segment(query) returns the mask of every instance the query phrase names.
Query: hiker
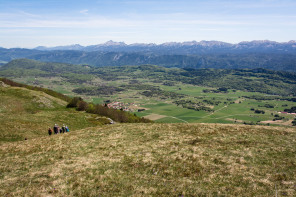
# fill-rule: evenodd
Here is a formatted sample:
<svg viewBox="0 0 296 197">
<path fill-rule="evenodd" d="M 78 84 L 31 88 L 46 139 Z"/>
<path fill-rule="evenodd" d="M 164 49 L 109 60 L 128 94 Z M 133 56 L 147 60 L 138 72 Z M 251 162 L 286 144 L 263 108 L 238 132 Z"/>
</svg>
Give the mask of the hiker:
<svg viewBox="0 0 296 197">
<path fill-rule="evenodd" d="M 60 128 L 58 127 L 60 134 L 64 133 L 63 132 L 62 128 Z"/>
<path fill-rule="evenodd" d="M 57 124 L 55 124 L 54 129 L 54 134 L 58 134 L 58 128 Z"/>
<path fill-rule="evenodd" d="M 65 126 L 66 132 L 69 132 L 69 129 L 67 125 Z"/>
<path fill-rule="evenodd" d="M 50 135 L 52 135 L 52 130 L 49 126 L 48 133 Z"/>
<path fill-rule="evenodd" d="M 62 132 L 65 133 L 66 131 L 65 125 L 63 124 L 62 128 Z"/>
</svg>

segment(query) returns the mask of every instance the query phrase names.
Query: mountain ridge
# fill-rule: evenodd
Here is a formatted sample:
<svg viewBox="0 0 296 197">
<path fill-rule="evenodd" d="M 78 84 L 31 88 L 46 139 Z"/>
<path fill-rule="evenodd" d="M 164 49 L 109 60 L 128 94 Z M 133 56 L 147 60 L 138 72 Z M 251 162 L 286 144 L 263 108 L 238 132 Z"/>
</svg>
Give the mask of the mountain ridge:
<svg viewBox="0 0 296 197">
<path fill-rule="evenodd" d="M 111 50 L 119 49 L 123 51 L 134 50 L 129 48 L 138 47 L 158 48 L 173 47 L 206 47 L 204 48 L 211 47 L 219 47 L 225 49 L 242 49 L 248 47 L 261 47 L 266 48 L 273 47 L 289 47 L 296 48 L 296 40 L 291 40 L 287 42 L 279 42 L 267 40 L 242 41 L 236 44 L 213 40 L 209 41 L 204 40 L 198 41 L 192 40 L 194 41 L 174 42 L 167 42 L 159 44 L 151 43 L 137 43 L 127 44 L 124 42 L 117 42 L 110 40 L 100 44 L 84 46 L 77 44 L 51 47 L 39 46 L 33 49 L 40 50 L 80 50 L 84 51 Z"/>
<path fill-rule="evenodd" d="M 152 43 L 148 44 L 142 43 L 126 44 L 122 42 L 109 41 L 105 43 L 97 45 L 83 46 L 79 45 L 59 46 L 51 48 L 46 48 L 38 47 L 34 49 L 28 49 L 14 48 L 10 49 L 0 48 L 0 61 L 1 65 L 14 59 L 25 58 L 48 62 L 57 62 L 75 64 L 85 64 L 99 67 L 104 66 L 113 66 L 132 65 L 151 64 L 168 67 L 189 68 L 224 68 L 226 69 L 263 68 L 275 70 L 282 70 L 296 72 L 296 41 L 292 40 L 288 42 L 279 43 L 274 41 L 264 40 L 258 41 L 245 41 L 235 44 L 228 43 L 217 41 L 203 41 L 175 42 L 165 43 L 157 45 Z"/>
</svg>

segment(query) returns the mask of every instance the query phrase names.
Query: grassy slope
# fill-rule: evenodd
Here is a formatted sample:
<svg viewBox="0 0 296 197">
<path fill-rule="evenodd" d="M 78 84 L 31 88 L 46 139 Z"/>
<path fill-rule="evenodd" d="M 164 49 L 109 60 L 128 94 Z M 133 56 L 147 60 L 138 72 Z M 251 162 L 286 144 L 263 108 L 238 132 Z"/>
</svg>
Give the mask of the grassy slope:
<svg viewBox="0 0 296 197">
<path fill-rule="evenodd" d="M 67 124 L 71 130 L 74 130 L 97 125 L 93 123 L 91 115 L 86 115 L 85 113 L 77 112 L 72 109 L 66 109 L 66 102 L 41 92 L 29 90 L 24 88 L 8 87 L 0 87 L 0 128 L 0 143 L 11 141 L 23 140 L 25 138 L 33 138 L 47 135 L 48 126 L 52 127 L 56 123 L 62 126 L 62 124 Z"/>
<path fill-rule="evenodd" d="M 116 124 L 101 127 L 78 130 L 64 135 L 48 136 L 0 145 L 0 196 L 7 196 L 146 196 L 276 196 L 296 196 L 296 175 L 296 130 L 292 128 L 287 128 L 235 125 L 203 124 Z"/>
</svg>

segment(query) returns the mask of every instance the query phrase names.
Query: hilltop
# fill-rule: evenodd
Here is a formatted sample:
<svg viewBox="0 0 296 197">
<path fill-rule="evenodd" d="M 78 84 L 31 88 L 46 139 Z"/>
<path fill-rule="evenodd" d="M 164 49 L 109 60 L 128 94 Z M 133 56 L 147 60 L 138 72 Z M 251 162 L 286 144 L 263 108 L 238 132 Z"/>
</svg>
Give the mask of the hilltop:
<svg viewBox="0 0 296 197">
<path fill-rule="evenodd" d="M 206 124 L 157 124 L 119 124 L 96 127 L 73 131 L 66 135 L 45 136 L 31 140 L 9 143 L 0 145 L 1 160 L 0 165 L 1 174 L 0 179 L 0 196 L 147 196 L 276 196 L 295 196 L 296 164 L 295 156 L 296 150 L 296 130 L 291 128 L 284 128 L 236 125 Z"/>
</svg>

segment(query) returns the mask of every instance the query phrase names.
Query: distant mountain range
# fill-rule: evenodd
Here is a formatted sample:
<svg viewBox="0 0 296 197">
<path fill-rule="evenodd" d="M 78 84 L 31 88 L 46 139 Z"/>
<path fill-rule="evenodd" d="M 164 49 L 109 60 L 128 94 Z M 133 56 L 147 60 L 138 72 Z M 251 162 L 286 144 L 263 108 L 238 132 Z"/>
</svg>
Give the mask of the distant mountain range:
<svg viewBox="0 0 296 197">
<path fill-rule="evenodd" d="M 134 65 L 151 64 L 168 67 L 191 68 L 221 68 L 228 69 L 263 68 L 275 70 L 282 70 L 296 72 L 296 41 L 292 41 L 280 43 L 278 42 L 265 40 L 261 41 L 241 42 L 237 44 L 232 44 L 218 41 L 182 42 L 183 43 L 174 42 L 159 44 L 144 44 L 138 43 L 129 45 L 122 42 L 117 42 L 109 41 L 103 44 L 87 46 L 75 45 L 51 47 L 38 47 L 34 49 L 28 49 L 14 48 L 10 49 L 0 48 L 0 65 L 15 59 L 21 58 L 25 58 L 48 62 L 56 62 L 76 64 L 85 64 L 95 66 L 111 66 Z"/>
<path fill-rule="evenodd" d="M 148 52 L 162 54 L 175 54 L 190 55 L 202 53 L 233 52 L 296 52 L 296 41 L 292 41 L 280 43 L 278 42 L 266 40 L 252 41 L 248 42 L 244 41 L 237 44 L 233 44 L 219 41 L 204 41 L 196 42 L 198 41 L 180 42 L 169 42 L 161 44 L 157 44 L 149 43 L 150 44 L 141 43 L 127 44 L 123 42 L 115 42 L 111 40 L 107 42 L 102 44 L 86 46 L 82 46 L 78 44 L 66 46 L 47 47 L 41 46 L 34 48 L 37 50 L 49 51 L 56 50 L 74 50 L 91 52 L 96 51 L 121 52 Z"/>
</svg>

